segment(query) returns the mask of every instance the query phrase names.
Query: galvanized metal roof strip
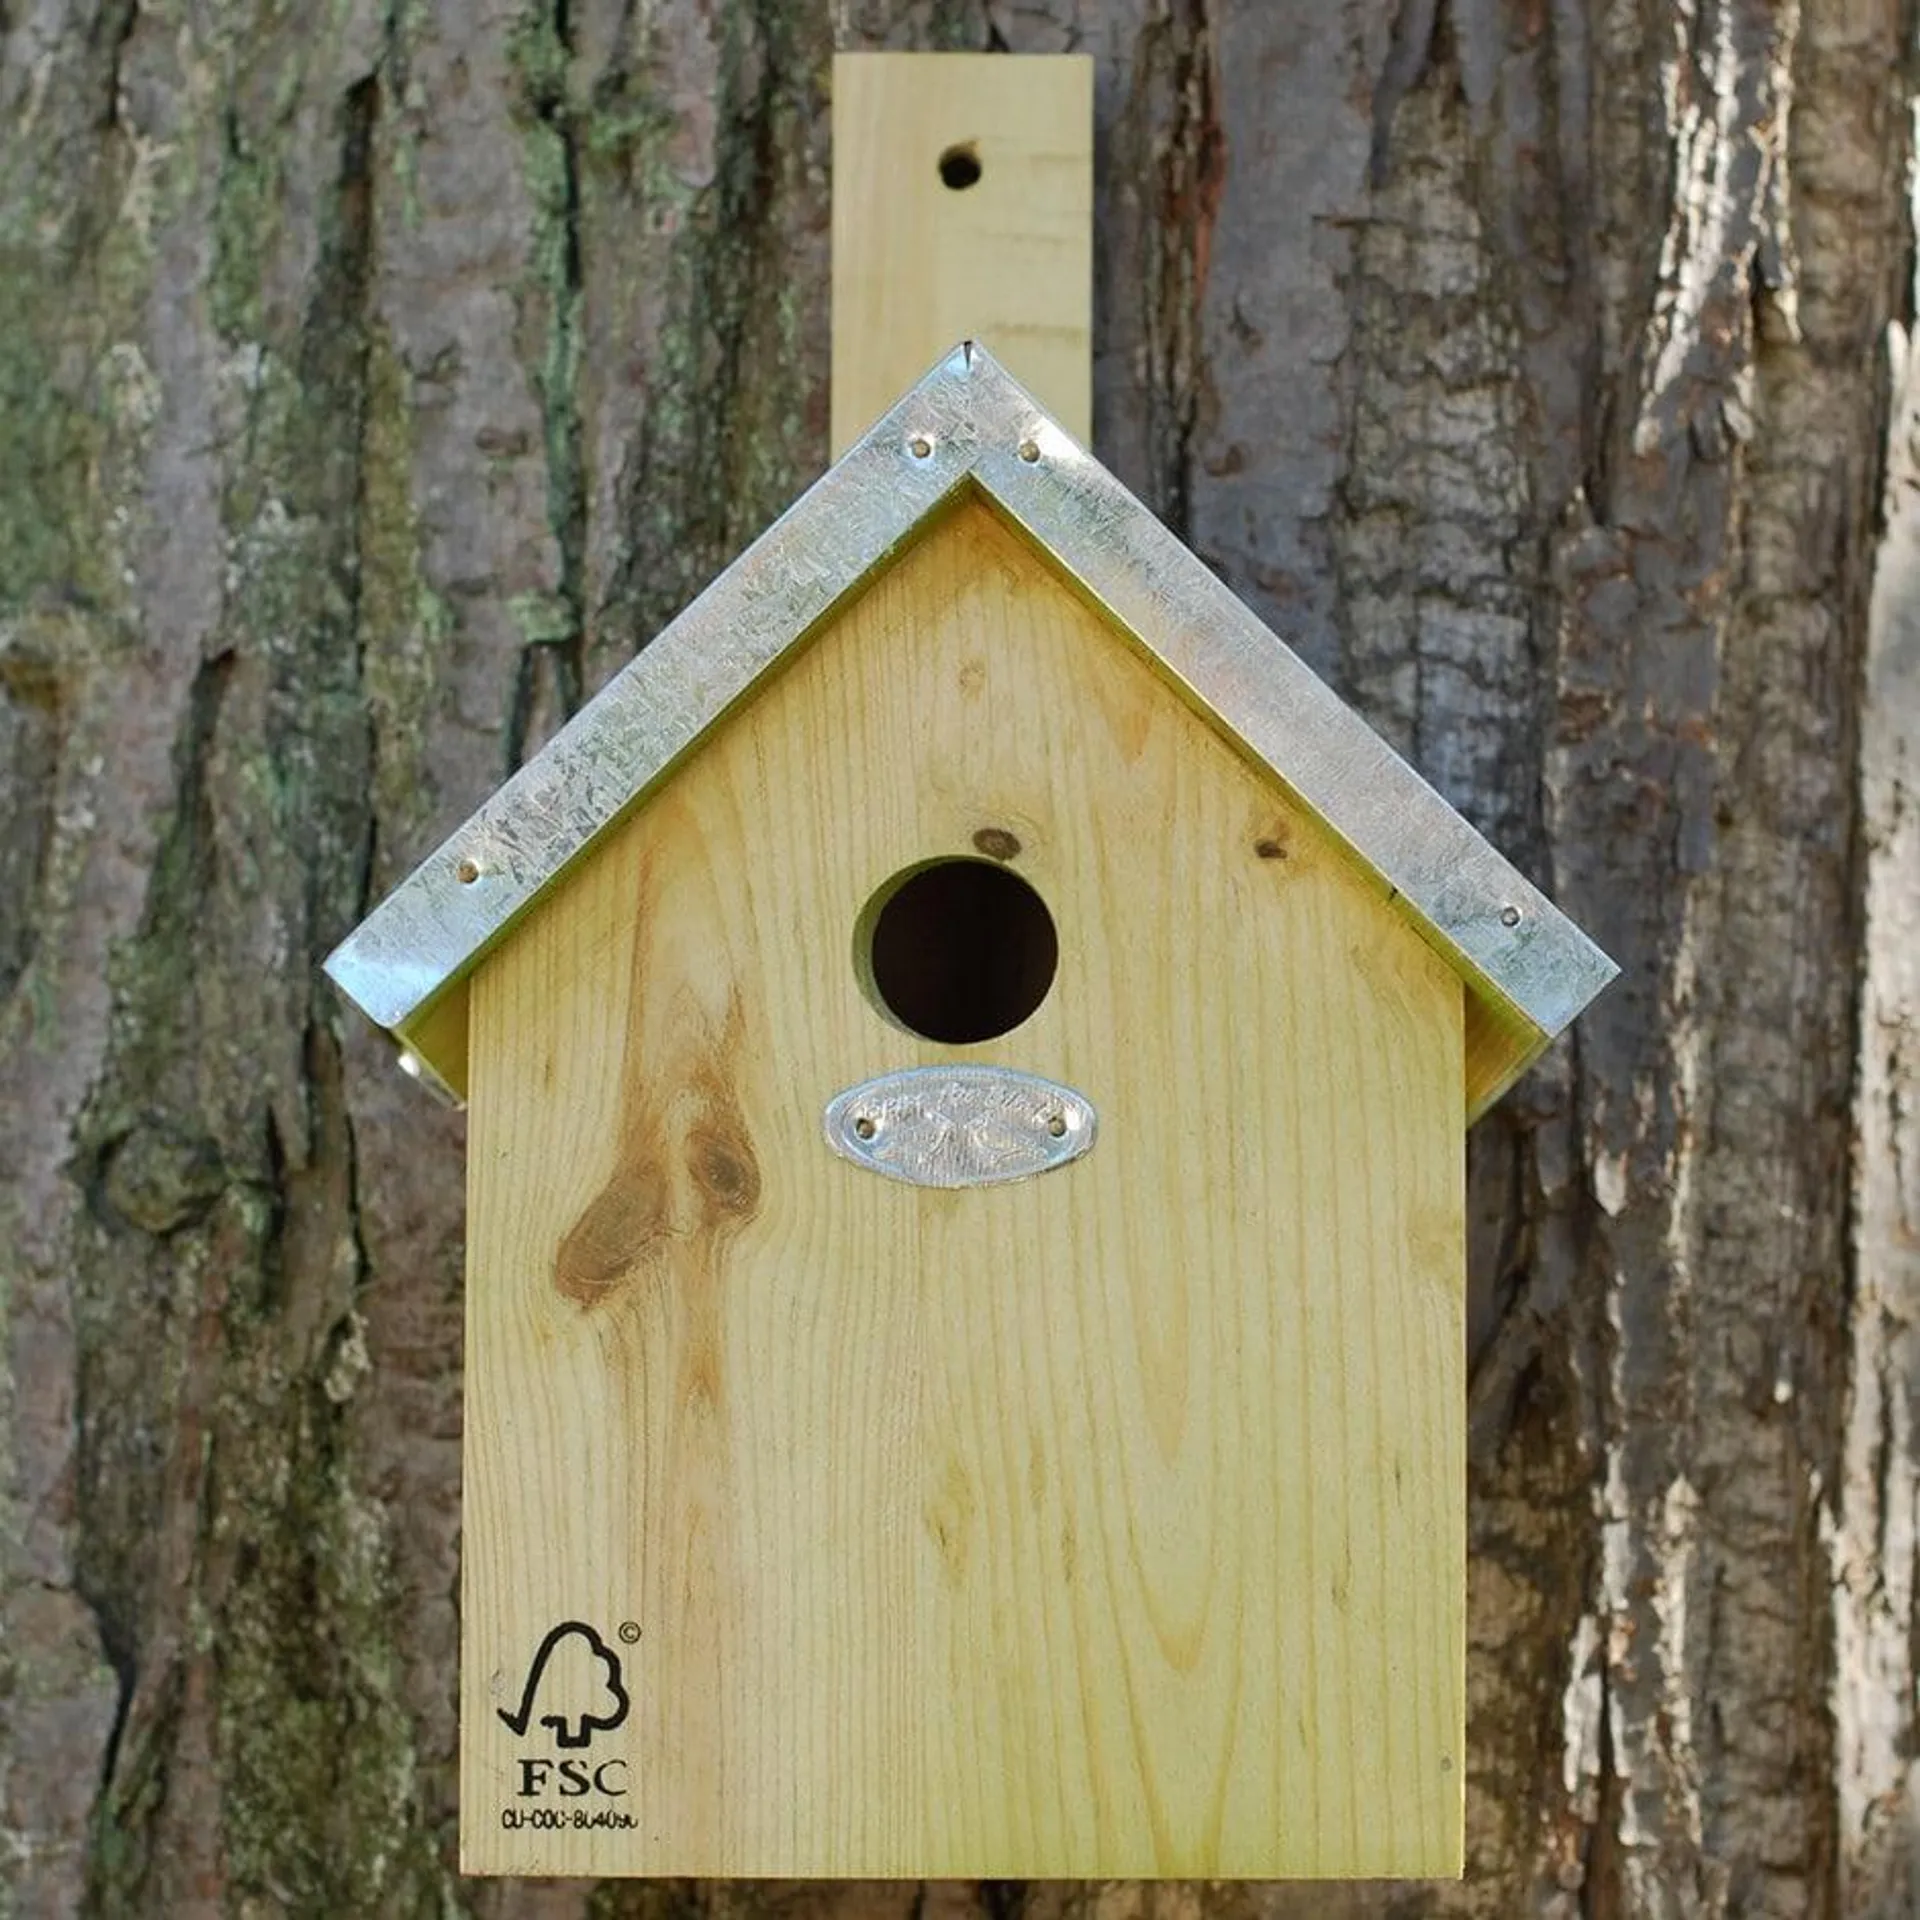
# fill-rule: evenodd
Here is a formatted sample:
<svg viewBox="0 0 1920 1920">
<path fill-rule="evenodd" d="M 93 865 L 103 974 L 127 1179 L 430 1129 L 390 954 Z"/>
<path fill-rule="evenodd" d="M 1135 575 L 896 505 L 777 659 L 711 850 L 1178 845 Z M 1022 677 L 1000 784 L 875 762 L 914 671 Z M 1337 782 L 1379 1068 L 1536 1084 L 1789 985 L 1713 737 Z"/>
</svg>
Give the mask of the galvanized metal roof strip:
<svg viewBox="0 0 1920 1920">
<path fill-rule="evenodd" d="M 377 1023 L 398 1030 L 451 990 L 558 876 L 960 489 L 976 485 L 1147 652 L 1195 705 L 1305 803 L 1404 904 L 1477 995 L 1533 1028 L 1543 1046 L 1616 974 L 1614 965 L 976 344 L 950 354 L 424 863 L 327 960 L 327 972 Z"/>
</svg>

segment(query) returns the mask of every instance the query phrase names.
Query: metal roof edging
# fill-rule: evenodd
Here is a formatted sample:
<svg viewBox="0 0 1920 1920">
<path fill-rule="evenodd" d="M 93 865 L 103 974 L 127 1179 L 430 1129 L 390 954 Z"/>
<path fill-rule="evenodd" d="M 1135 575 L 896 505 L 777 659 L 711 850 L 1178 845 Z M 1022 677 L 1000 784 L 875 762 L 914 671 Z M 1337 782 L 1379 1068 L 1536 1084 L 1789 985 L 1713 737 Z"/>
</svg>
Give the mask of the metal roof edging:
<svg viewBox="0 0 1920 1920">
<path fill-rule="evenodd" d="M 460 980 L 563 871 L 962 487 L 977 484 L 1090 598 L 1142 644 L 1188 697 L 1318 816 L 1400 898 L 1474 989 L 1505 1003 L 1549 1041 L 1618 973 L 1604 953 L 1504 858 L 976 343 L 950 353 L 341 943 L 324 965 L 336 984 L 379 1025 L 397 1030 Z"/>
</svg>

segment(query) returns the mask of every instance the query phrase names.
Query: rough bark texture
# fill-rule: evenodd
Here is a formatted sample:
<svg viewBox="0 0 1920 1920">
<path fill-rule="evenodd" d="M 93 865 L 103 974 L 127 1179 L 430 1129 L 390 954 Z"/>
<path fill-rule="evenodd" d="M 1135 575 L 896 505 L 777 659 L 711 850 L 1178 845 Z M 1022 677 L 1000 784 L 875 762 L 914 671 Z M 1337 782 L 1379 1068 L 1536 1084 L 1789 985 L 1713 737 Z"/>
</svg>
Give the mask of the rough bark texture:
<svg viewBox="0 0 1920 1920">
<path fill-rule="evenodd" d="M 976 1915 L 1900 1915 L 1920 1903 L 1914 1763 L 1920 1460 L 1920 377 L 1909 362 L 1911 14 L 1884 0 L 541 0 L 330 0 L 0 0 L 0 1255 L 4 1260 L 0 1880 L 19 1915 Z M 779 509 L 824 457 L 828 56 L 855 45 L 1090 50 L 1099 61 L 1100 451 L 1624 963 L 1625 979 L 1474 1137 L 1470 1870 L 1463 1884 L 1390 1888 L 478 1886 L 451 1867 L 462 1138 L 315 977 L 325 948 Z"/>
</svg>

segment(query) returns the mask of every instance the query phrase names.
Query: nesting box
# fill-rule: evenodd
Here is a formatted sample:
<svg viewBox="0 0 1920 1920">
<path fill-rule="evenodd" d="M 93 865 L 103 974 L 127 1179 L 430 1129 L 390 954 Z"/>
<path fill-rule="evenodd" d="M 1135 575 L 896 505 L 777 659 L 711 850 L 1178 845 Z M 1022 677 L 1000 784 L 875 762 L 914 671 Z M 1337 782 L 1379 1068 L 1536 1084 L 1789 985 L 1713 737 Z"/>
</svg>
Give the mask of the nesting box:
<svg viewBox="0 0 1920 1920">
<path fill-rule="evenodd" d="M 329 963 L 336 980 L 470 1105 L 462 1726 L 463 1862 L 480 1873 L 1003 1877 L 1425 1875 L 1459 1870 L 1464 1590 L 1463 1129 L 1610 976 L 1612 966 L 979 348 L 961 348 L 924 380 L 367 921 Z"/>
</svg>

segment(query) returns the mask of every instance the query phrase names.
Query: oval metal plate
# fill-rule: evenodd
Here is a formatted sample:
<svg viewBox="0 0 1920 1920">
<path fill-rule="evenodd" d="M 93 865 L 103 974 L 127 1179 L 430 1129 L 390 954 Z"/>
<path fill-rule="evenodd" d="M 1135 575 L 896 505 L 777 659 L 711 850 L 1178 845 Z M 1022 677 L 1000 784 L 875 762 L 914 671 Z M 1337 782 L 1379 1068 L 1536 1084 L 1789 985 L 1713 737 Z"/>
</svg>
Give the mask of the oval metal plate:
<svg viewBox="0 0 1920 1920">
<path fill-rule="evenodd" d="M 882 1075 L 837 1094 L 824 1110 L 827 1141 L 841 1156 L 884 1176 L 920 1186 L 950 1188 L 982 1186 L 1029 1178 L 1084 1156 L 1094 1143 L 1097 1116 L 1090 1102 L 1072 1089 L 1016 1069 L 982 1065 L 904 1069 Z"/>
</svg>

